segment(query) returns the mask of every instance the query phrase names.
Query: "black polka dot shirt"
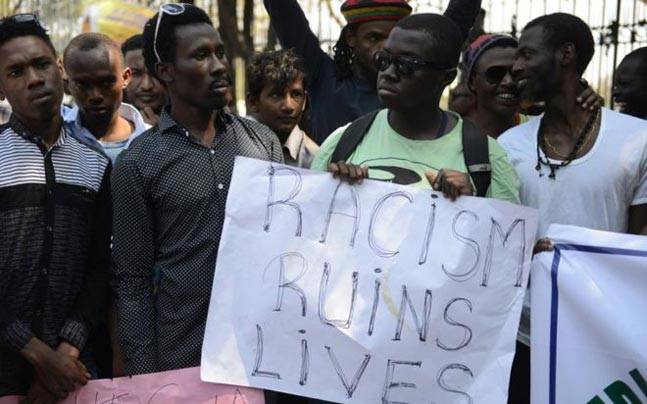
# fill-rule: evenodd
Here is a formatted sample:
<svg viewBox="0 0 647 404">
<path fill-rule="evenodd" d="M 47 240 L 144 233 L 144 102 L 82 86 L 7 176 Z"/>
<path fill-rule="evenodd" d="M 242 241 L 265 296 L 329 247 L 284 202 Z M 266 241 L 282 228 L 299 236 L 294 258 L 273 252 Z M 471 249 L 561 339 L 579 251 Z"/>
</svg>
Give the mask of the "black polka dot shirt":
<svg viewBox="0 0 647 404">
<path fill-rule="evenodd" d="M 117 302 L 118 334 L 128 374 L 140 374 L 200 365 L 201 350 L 219 242 L 225 214 L 225 205 L 236 155 L 278 162 L 283 162 L 281 145 L 273 132 L 264 125 L 223 112 L 219 116 L 218 131 L 210 148 L 200 144 L 188 131 L 173 120 L 167 111 L 163 111 L 158 125 L 141 135 L 118 158 L 112 178 L 114 212 L 113 229 L 113 265 Z M 154 266 L 160 275 L 157 293 L 153 292 Z"/>
</svg>

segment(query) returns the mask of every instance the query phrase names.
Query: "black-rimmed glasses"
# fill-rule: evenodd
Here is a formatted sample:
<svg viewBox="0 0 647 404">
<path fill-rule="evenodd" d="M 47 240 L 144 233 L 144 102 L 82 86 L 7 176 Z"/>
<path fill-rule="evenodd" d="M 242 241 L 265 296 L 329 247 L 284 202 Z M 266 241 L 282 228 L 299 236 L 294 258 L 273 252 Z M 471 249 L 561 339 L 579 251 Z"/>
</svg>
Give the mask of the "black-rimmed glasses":
<svg viewBox="0 0 647 404">
<path fill-rule="evenodd" d="M 411 76 L 415 71 L 423 68 L 427 68 L 437 70 L 447 70 L 455 68 L 444 63 L 430 62 L 410 56 L 396 56 L 385 50 L 380 50 L 374 54 L 374 63 L 379 71 L 383 71 L 387 70 L 389 66 L 394 65 L 399 76 Z"/>
</svg>

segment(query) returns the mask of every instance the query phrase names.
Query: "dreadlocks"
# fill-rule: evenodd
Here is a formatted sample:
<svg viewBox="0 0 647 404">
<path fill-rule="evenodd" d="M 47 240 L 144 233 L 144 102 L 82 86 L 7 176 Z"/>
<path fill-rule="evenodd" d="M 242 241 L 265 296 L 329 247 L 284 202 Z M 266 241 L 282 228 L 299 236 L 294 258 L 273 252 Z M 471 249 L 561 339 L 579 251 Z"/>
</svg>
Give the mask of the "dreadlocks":
<svg viewBox="0 0 647 404">
<path fill-rule="evenodd" d="M 352 68 L 352 64 L 354 56 L 352 48 L 348 44 L 346 40 L 346 33 L 349 31 L 353 31 L 357 28 L 355 24 L 349 24 L 343 28 L 337 43 L 333 46 L 334 56 L 334 62 L 336 69 L 337 78 L 341 80 L 351 77 L 353 75 Z"/>
</svg>

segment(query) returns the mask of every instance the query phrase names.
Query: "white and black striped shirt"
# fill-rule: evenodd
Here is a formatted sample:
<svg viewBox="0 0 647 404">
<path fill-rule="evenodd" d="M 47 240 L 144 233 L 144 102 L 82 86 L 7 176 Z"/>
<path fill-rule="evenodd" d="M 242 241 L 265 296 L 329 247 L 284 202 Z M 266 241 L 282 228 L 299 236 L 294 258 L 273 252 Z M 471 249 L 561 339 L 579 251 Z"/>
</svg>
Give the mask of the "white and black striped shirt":
<svg viewBox="0 0 647 404">
<path fill-rule="evenodd" d="M 55 143 L 49 150 L 40 137 L 30 133 L 13 115 L 7 124 L 0 126 L 0 395 L 25 394 L 33 378 L 31 368 L 18 352 L 35 336 L 55 349 L 63 339 L 83 351 L 81 359 L 89 363 L 86 344 L 90 333 L 103 313 L 108 290 L 111 223 L 111 205 L 109 183 L 110 161 L 95 144 L 74 136 L 64 127 Z"/>
</svg>

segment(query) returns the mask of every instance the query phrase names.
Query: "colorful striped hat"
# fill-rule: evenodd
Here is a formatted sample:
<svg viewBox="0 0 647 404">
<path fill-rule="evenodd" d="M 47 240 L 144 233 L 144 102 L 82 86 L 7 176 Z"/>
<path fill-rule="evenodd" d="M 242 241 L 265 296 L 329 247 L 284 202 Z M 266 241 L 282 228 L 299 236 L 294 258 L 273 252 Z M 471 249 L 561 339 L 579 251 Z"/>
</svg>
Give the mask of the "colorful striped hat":
<svg viewBox="0 0 647 404">
<path fill-rule="evenodd" d="M 467 76 L 468 83 L 474 72 L 477 62 L 486 50 L 496 47 L 512 47 L 516 48 L 518 44 L 517 40 L 512 36 L 503 34 L 483 34 L 470 44 L 463 54 L 463 63 Z"/>
<path fill-rule="evenodd" d="M 353 24 L 362 23 L 370 21 L 383 20 L 390 20 L 397 21 L 411 14 L 412 9 L 406 0 L 346 0 L 341 7 L 341 11 L 348 24 Z"/>
</svg>

